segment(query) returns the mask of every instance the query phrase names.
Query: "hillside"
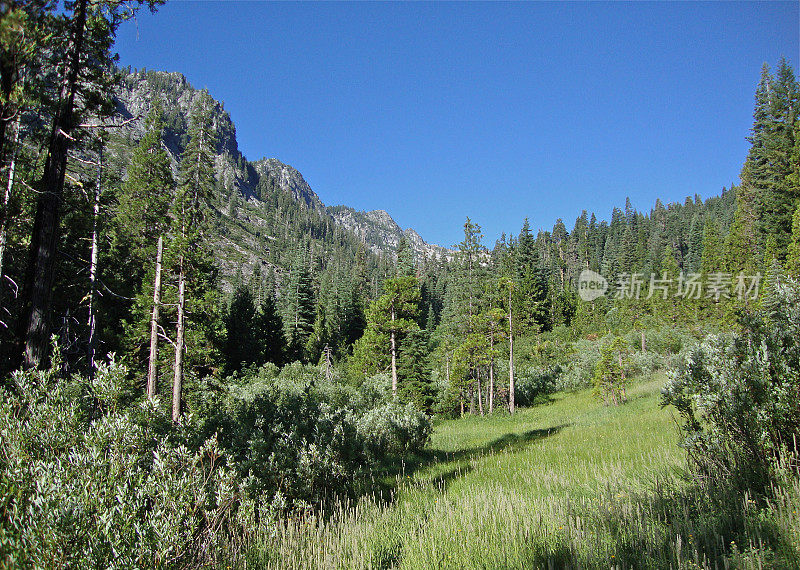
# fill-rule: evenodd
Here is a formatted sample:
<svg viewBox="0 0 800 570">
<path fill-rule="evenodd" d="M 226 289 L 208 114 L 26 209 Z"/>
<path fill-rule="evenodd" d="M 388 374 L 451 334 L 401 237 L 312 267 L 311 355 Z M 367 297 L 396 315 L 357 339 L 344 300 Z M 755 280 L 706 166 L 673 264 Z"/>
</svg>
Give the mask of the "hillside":
<svg viewBox="0 0 800 570">
<path fill-rule="evenodd" d="M 376 267 L 380 258 L 393 259 L 401 238 L 405 236 L 417 258 L 441 258 L 448 250 L 428 243 L 412 229 L 402 229 L 385 210 L 362 212 L 346 206 L 326 206 L 297 170 L 275 158 L 264 158 L 251 162 L 240 152 L 236 138 L 236 128 L 222 103 L 215 101 L 213 111 L 214 128 L 218 138 L 215 163 L 217 191 L 214 249 L 224 283 L 228 284 L 239 271 L 245 280 L 251 277 L 256 267 L 275 272 L 277 280 L 291 265 L 297 244 L 304 244 L 316 253 L 315 257 L 323 261 L 342 258 L 353 259 L 362 242 L 371 254 L 371 264 Z M 132 149 L 144 133 L 144 120 L 156 99 L 161 100 L 166 126 L 164 138 L 176 175 L 179 158 L 187 143 L 189 114 L 201 91 L 190 85 L 182 74 L 153 71 L 124 73 L 117 95 L 117 112 L 121 120 L 130 121 L 123 130 L 114 133 L 111 146 L 118 173 L 123 178 Z"/>
</svg>

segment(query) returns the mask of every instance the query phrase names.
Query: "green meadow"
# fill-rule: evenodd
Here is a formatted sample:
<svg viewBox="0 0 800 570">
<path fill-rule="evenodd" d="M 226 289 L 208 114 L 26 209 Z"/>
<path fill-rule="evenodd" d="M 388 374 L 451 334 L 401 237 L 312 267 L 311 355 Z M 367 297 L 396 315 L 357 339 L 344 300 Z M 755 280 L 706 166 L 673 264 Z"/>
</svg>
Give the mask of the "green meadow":
<svg viewBox="0 0 800 570">
<path fill-rule="evenodd" d="M 637 551 L 619 542 L 619 534 L 631 530 L 614 526 L 614 522 L 642 506 L 637 499 L 662 487 L 679 488 L 686 457 L 678 445 L 679 434 L 671 411 L 659 407 L 659 393 L 665 379 L 661 374 L 631 388 L 628 405 L 606 408 L 587 390 L 572 394 L 557 393 L 547 402 L 512 415 L 476 416 L 438 422 L 427 454 L 401 466 L 388 482 L 392 487 L 388 497 L 371 496 L 336 507 L 332 513 L 286 523 L 259 545 L 263 561 L 275 567 L 378 568 L 518 568 L 563 563 L 590 564 L 635 558 Z M 662 531 L 654 527 L 651 546 L 655 547 Z M 598 515 L 610 523 L 597 527 Z"/>
<path fill-rule="evenodd" d="M 691 483 L 686 477 L 686 455 L 678 445 L 680 434 L 671 409 L 662 409 L 659 402 L 664 374 L 641 380 L 629 390 L 627 405 L 606 407 L 588 391 L 555 394 L 549 401 L 510 416 L 474 417 L 438 422 L 427 454 L 401 466 L 389 482 L 392 488 L 388 497 L 372 495 L 351 503 L 343 503 L 314 517 L 296 519 L 254 536 L 252 564 L 276 568 L 631 568 L 764 567 L 790 565 L 800 542 L 787 546 L 788 557 L 779 563 L 759 550 L 759 541 L 773 523 L 788 525 L 798 540 L 796 517 L 799 495 L 796 487 L 783 505 L 773 506 L 774 516 L 768 525 L 761 524 L 754 505 L 752 517 L 746 516 L 749 500 L 742 496 L 740 514 L 708 515 L 700 502 L 708 500 L 690 491 Z M 739 531 L 750 544 L 739 545 L 727 539 Z"/>
</svg>

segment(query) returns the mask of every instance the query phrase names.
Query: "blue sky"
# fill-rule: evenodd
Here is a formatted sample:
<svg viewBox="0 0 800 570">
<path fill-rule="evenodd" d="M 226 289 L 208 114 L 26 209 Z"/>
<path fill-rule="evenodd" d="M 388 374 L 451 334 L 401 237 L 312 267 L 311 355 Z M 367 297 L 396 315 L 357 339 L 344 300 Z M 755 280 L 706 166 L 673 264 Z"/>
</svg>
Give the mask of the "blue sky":
<svg viewBox="0 0 800 570">
<path fill-rule="evenodd" d="M 503 231 L 517 234 L 526 215 L 534 228 L 549 229 L 560 216 L 569 230 L 583 208 L 607 220 L 613 206 L 623 206 L 628 195 L 637 209 L 649 211 L 655 200 L 681 201 L 688 195 L 711 196 L 737 180 L 746 152 L 756 83 L 763 61 L 774 67 L 782 54 L 798 69 L 800 26 L 800 2 L 546 3 L 313 3 L 203 2 L 171 0 L 154 15 L 143 13 L 121 27 L 116 46 L 123 66 L 183 72 L 195 87 L 207 87 L 214 98 L 223 101 L 236 125 L 240 148 L 248 158 L 275 157 L 297 168 L 326 204 L 388 210 L 401 226 L 415 228 L 426 240 L 448 246 L 460 241 L 466 215 L 481 225 L 490 247 Z"/>
</svg>

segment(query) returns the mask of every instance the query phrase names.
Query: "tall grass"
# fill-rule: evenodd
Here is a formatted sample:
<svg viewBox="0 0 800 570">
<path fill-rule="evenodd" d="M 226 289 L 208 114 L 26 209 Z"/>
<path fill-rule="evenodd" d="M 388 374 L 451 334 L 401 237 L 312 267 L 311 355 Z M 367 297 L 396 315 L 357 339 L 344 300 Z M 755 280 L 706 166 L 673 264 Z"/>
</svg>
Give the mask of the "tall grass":
<svg viewBox="0 0 800 570">
<path fill-rule="evenodd" d="M 296 568 L 659 568 L 797 567 L 800 548 L 800 492 L 796 478 L 788 477 L 772 504 L 759 505 L 747 497 L 708 497 L 683 477 L 684 455 L 678 445 L 678 433 L 670 411 L 658 408 L 658 394 L 665 378 L 658 376 L 632 387 L 629 404 L 616 408 L 601 406 L 588 391 L 554 397 L 550 403 L 509 416 L 474 417 L 438 423 L 429 451 L 417 460 L 398 467 L 385 483 L 391 489 L 388 494 L 374 494 L 336 505 L 330 512 L 257 526 L 245 540 L 247 547 L 240 563 L 245 567 Z"/>
</svg>

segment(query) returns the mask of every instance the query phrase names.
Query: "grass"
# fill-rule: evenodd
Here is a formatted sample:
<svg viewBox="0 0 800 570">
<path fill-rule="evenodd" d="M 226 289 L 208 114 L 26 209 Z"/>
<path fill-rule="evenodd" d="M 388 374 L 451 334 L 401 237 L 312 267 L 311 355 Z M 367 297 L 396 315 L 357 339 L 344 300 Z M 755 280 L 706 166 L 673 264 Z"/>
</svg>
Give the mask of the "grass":
<svg viewBox="0 0 800 570">
<path fill-rule="evenodd" d="M 606 408 L 587 391 L 555 395 L 549 403 L 509 414 L 437 422 L 428 453 L 396 468 L 388 497 L 369 496 L 333 507 L 332 512 L 261 528 L 251 536 L 247 566 L 283 568 L 618 568 L 758 567 L 775 560 L 758 545 L 771 536 L 770 529 L 758 522 L 751 524 L 726 515 L 706 516 L 707 509 L 682 477 L 686 457 L 678 445 L 679 435 L 671 411 L 659 408 L 659 394 L 665 376 L 657 375 L 633 386 L 627 405 Z M 772 518 L 800 539 L 791 511 L 798 509 L 798 489 L 776 508 L 783 515 Z M 748 543 L 741 548 L 730 544 L 727 538 L 744 524 Z M 799 550 L 798 544 L 782 545 L 790 557 Z"/>
</svg>

